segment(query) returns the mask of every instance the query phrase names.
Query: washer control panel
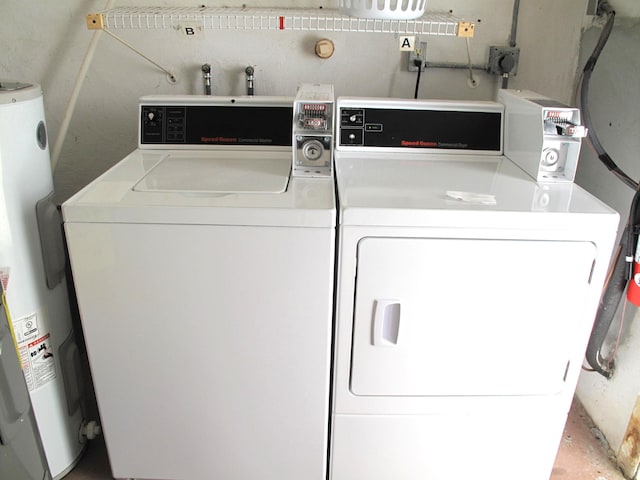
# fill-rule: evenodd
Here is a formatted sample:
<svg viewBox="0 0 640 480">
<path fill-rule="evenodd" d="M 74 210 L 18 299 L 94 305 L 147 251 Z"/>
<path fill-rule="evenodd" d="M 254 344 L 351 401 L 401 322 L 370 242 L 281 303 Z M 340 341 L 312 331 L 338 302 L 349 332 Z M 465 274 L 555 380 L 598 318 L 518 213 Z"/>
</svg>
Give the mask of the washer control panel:
<svg viewBox="0 0 640 480">
<path fill-rule="evenodd" d="M 210 146 L 241 147 L 291 147 L 292 98 L 276 97 L 235 98 L 229 97 L 197 97 L 193 98 L 162 96 L 142 97 L 139 107 L 139 148 L 205 148 Z"/>
</svg>

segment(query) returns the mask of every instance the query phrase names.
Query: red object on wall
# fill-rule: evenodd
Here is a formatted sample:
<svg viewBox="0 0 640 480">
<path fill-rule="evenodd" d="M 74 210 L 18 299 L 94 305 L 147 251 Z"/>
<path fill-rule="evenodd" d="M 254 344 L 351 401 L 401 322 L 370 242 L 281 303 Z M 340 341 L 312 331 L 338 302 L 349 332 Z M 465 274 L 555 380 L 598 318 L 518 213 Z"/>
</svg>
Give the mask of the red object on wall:
<svg viewBox="0 0 640 480">
<path fill-rule="evenodd" d="M 635 256 L 633 262 L 633 271 L 631 279 L 629 281 L 627 289 L 627 300 L 636 306 L 640 306 L 640 252 L 638 248 L 640 245 L 640 241 L 636 248 Z"/>
</svg>

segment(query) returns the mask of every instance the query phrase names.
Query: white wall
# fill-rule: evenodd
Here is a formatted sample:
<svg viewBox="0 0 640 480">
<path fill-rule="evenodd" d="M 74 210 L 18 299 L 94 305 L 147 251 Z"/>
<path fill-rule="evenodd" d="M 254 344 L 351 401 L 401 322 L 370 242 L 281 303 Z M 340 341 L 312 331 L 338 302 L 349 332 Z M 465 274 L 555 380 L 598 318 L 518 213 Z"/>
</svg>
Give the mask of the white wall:
<svg viewBox="0 0 640 480">
<path fill-rule="evenodd" d="M 640 78 L 640 57 L 638 53 L 640 42 L 640 6 L 636 0 L 611 0 L 611 4 L 620 16 L 629 15 L 636 18 L 619 18 L 611 36 L 597 63 L 590 85 L 589 106 L 595 130 L 600 140 L 615 162 L 634 179 L 640 179 L 640 148 L 640 93 L 638 89 Z M 621 341 L 616 360 L 617 368 L 614 376 L 610 381 L 594 373 L 583 372 L 578 385 L 578 395 L 588 411 L 605 435 L 614 450 L 619 450 L 637 396 L 640 392 L 640 322 L 637 318 L 637 309 L 628 303 L 625 314 L 625 323 L 621 331 Z M 634 192 L 619 181 L 601 164 L 590 149 L 585 147 L 582 152 L 576 181 L 619 211 L 622 217 L 621 231 L 626 221 Z M 583 66 L 593 48 L 600 33 L 601 28 L 593 28 L 585 32 L 580 62 Z M 618 310 L 606 344 L 605 353 L 614 348 L 623 312 L 622 305 Z"/>
<path fill-rule="evenodd" d="M 617 17 L 619 18 L 623 17 L 628 18 L 640 18 L 640 4 L 635 0 L 610 0 L 610 4 L 614 7 Z"/>
<path fill-rule="evenodd" d="M 302 32 L 235 32 L 206 30 L 192 39 L 172 30 L 118 30 L 118 34 L 159 63 L 175 71 L 180 81 L 172 86 L 163 73 L 103 33 L 84 83 L 55 174 L 55 182 L 58 200 L 65 199 L 136 147 L 136 102 L 141 95 L 202 93 L 201 64 L 210 63 L 213 69 L 213 94 L 238 95 L 244 90 L 243 68 L 252 63 L 256 69 L 256 93 L 294 95 L 298 84 L 305 81 L 334 83 L 337 95 L 412 97 L 416 75 L 405 71 L 403 58 L 397 50 L 398 41 L 392 34 L 329 34 Z M 43 2 L 39 0 L 22 0 L 18 2 L 2 2 L 0 9 L 0 45 L 4 46 L 0 60 L 0 78 L 40 83 L 43 87 L 50 139 L 56 138 L 74 80 L 92 35 L 85 27 L 85 14 L 102 10 L 106 1 L 66 0 L 62 2 Z M 522 2 L 518 44 L 521 48 L 521 64 L 512 86 L 536 90 L 563 101 L 569 100 L 577 59 L 580 30 L 583 24 L 587 0 Z M 430 0 L 428 11 L 453 11 L 454 15 L 476 22 L 476 35 L 471 42 L 472 62 L 486 64 L 489 45 L 507 45 L 514 0 Z M 422 77 L 420 97 L 443 98 L 493 99 L 499 82 L 498 78 L 475 72 L 481 86 L 475 89 L 468 88 L 466 71 L 429 70 Z M 457 38 L 426 36 L 428 61 L 467 62 L 465 40 Z M 235 0 L 206 4 L 210 6 L 256 6 L 337 7 L 337 1 L 326 2 L 281 0 L 260 0 L 249 3 Z M 314 41 L 325 36 L 335 41 L 336 53 L 329 60 L 321 60 L 313 54 Z M 116 0 L 116 5 L 194 5 L 184 0 Z"/>
</svg>

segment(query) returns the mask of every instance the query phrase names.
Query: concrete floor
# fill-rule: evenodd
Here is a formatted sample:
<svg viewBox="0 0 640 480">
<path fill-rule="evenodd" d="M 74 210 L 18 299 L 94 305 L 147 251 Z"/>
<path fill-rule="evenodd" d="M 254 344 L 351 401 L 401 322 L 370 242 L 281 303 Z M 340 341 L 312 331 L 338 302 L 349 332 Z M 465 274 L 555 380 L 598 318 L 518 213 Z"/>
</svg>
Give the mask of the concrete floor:
<svg viewBox="0 0 640 480">
<path fill-rule="evenodd" d="M 611 454 L 606 443 L 579 402 L 574 401 L 565 430 L 552 474 L 550 480 L 625 480 L 624 476 L 618 471 L 611 459 Z M 90 443 L 84 456 L 78 465 L 66 476 L 64 480 L 108 480 L 112 479 L 104 443 L 101 438 Z"/>
<path fill-rule="evenodd" d="M 614 461 L 614 453 L 609 448 L 599 429 L 595 426 L 579 401 L 574 400 L 565 429 L 550 480 L 625 480 L 624 476 L 616 467 Z"/>
</svg>

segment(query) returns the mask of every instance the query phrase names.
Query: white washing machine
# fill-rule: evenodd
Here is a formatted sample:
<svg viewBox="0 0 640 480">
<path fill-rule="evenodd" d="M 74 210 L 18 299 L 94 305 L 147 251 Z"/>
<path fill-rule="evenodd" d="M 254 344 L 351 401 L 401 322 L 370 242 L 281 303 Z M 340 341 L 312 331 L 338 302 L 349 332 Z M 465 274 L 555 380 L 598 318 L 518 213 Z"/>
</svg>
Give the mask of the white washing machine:
<svg viewBox="0 0 640 480">
<path fill-rule="evenodd" d="M 108 452 L 114 478 L 201 480 L 218 478 L 228 480 L 326 479 L 326 471 L 335 230 L 335 196 L 333 176 L 292 176 L 292 98 L 267 97 L 183 97 L 143 97 L 140 104 L 140 147 L 62 205 L 78 303 Z"/>
<path fill-rule="evenodd" d="M 452 480 L 472 478 L 502 480 L 546 480 L 550 476 L 600 296 L 618 226 L 618 214 L 573 183 L 537 183 L 502 154 L 504 106 L 493 102 L 406 101 L 339 98 L 336 170 L 339 210 L 335 351 L 330 460 L 330 480 Z"/>
</svg>

